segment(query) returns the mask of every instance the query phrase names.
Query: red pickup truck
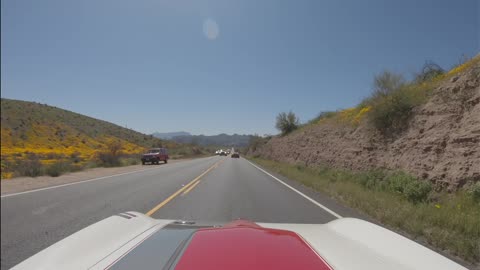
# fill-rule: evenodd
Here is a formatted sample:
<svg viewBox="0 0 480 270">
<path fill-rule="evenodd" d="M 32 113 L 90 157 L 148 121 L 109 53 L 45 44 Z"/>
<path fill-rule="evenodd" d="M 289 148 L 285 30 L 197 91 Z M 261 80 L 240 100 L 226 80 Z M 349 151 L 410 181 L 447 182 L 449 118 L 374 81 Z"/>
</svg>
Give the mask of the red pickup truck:
<svg viewBox="0 0 480 270">
<path fill-rule="evenodd" d="M 159 164 L 160 160 L 167 164 L 169 158 L 167 149 L 165 148 L 151 148 L 147 153 L 143 154 L 143 155 L 141 159 L 142 160 L 142 164 L 145 165 L 148 161 L 152 164 Z"/>
</svg>

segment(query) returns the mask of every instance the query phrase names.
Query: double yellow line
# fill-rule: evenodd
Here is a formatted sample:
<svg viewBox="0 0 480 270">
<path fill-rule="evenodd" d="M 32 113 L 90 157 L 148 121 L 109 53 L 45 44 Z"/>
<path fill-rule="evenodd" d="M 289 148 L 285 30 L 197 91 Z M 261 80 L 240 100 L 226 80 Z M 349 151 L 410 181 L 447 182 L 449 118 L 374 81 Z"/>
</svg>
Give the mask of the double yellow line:
<svg viewBox="0 0 480 270">
<path fill-rule="evenodd" d="M 183 195 L 184 195 L 191 191 L 195 186 L 199 184 L 201 178 L 209 172 L 219 166 L 218 165 L 224 160 L 219 161 L 214 164 L 201 174 L 180 189 L 178 190 L 166 199 L 146 213 L 147 217 L 152 215 L 162 207 L 172 200 L 181 193 L 183 192 L 182 196 Z"/>
</svg>

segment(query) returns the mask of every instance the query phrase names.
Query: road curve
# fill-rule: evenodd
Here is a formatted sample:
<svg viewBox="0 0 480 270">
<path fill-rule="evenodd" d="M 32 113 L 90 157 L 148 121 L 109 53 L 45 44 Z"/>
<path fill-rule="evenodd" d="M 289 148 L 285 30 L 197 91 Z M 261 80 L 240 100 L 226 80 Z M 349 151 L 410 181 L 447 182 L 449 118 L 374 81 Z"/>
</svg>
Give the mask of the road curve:
<svg viewBox="0 0 480 270">
<path fill-rule="evenodd" d="M 335 202 L 282 177 L 269 175 L 243 158 L 235 159 L 228 157 L 209 157 L 158 166 L 154 169 L 92 181 L 5 197 L 1 197 L 1 269 L 7 269 L 50 245 L 83 228 L 102 219 L 121 212 L 136 211 L 147 213 L 155 218 L 190 220 L 212 222 L 224 222 L 239 218 L 244 218 L 260 222 L 315 223 L 325 223 L 340 216 L 358 216 L 354 212 L 335 203 Z"/>
</svg>

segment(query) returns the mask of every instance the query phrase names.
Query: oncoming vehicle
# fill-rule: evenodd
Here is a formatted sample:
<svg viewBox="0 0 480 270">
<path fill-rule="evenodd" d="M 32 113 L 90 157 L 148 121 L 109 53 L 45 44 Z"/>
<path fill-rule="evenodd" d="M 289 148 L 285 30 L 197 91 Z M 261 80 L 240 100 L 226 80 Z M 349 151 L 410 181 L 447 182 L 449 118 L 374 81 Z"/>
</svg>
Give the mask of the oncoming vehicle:
<svg viewBox="0 0 480 270">
<path fill-rule="evenodd" d="M 124 212 L 98 222 L 58 242 L 24 261 L 11 269 L 170 269 L 174 270 L 197 269 L 222 270 L 227 269 L 256 269 L 337 270 L 365 269 L 372 270 L 392 269 L 396 270 L 421 269 L 452 270 L 465 268 L 450 260 L 400 235 L 372 223 L 354 218 L 342 218 L 323 224 L 256 223 L 245 220 L 237 220 L 224 224 L 197 224 L 193 222 L 154 219 L 138 212 Z"/>
<path fill-rule="evenodd" d="M 168 150 L 165 148 L 153 148 L 149 150 L 148 151 L 148 152 L 144 154 L 143 155 L 141 159 L 143 166 L 147 163 L 155 164 L 159 164 L 160 160 L 167 164 L 169 158 L 168 154 Z"/>
</svg>

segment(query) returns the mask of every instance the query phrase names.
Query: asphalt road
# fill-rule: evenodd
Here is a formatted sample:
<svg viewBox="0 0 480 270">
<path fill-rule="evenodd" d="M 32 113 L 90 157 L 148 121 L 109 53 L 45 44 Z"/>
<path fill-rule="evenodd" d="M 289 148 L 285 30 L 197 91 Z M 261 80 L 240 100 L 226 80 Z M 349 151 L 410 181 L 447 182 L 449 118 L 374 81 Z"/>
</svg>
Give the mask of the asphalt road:
<svg viewBox="0 0 480 270">
<path fill-rule="evenodd" d="M 1 197 L 1 269 L 7 269 L 54 243 L 79 230 L 106 217 L 125 211 L 136 211 L 146 213 L 155 218 L 192 220 L 216 223 L 242 218 L 260 222 L 305 223 L 325 223 L 335 219 L 339 216 L 359 216 L 352 211 L 323 196 L 282 177 L 268 174 L 253 165 L 243 158 L 235 159 L 228 157 L 210 157 L 157 166 L 154 169 L 59 187 L 14 195 Z"/>
</svg>

